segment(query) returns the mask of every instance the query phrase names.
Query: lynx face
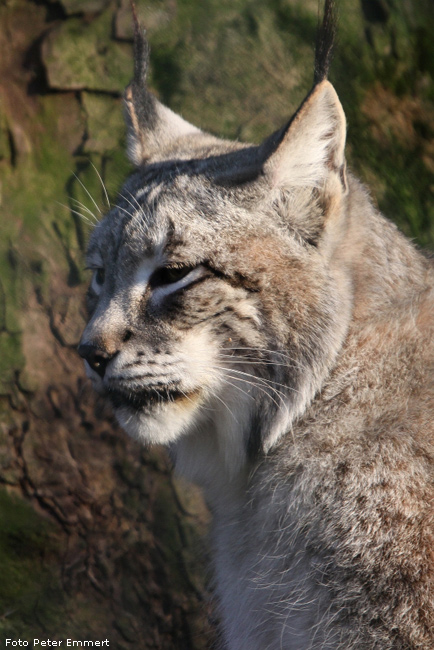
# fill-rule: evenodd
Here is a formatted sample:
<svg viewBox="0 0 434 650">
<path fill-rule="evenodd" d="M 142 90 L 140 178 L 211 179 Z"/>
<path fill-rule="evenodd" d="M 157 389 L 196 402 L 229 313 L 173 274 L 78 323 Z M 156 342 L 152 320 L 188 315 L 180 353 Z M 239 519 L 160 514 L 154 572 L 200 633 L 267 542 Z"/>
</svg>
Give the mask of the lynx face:
<svg viewBox="0 0 434 650">
<path fill-rule="evenodd" d="M 344 232 L 346 191 L 344 164 L 345 118 L 335 92 L 327 80 L 317 85 L 289 124 L 256 147 L 220 141 L 183 121 L 147 93 L 142 70 L 136 61 L 136 77 L 126 93 L 131 156 L 138 167 L 121 192 L 117 205 L 94 230 L 89 246 L 88 265 L 94 272 L 88 295 L 90 318 L 79 349 L 96 388 L 107 394 L 124 429 L 147 442 L 171 443 L 187 435 L 212 435 L 231 462 L 238 464 L 249 455 L 268 448 L 280 437 L 311 400 L 329 370 L 346 333 L 351 306 L 350 290 L 345 274 L 345 261 L 337 251 Z M 136 51 L 146 57 L 145 46 L 138 36 Z"/>
<path fill-rule="evenodd" d="M 87 369 L 97 388 L 107 394 L 122 425 L 132 434 L 149 442 L 170 443 L 181 435 L 214 424 L 235 430 L 246 451 L 255 451 L 265 440 L 259 438 L 259 425 L 267 422 L 270 442 L 282 433 L 312 395 L 343 334 L 340 322 L 344 306 L 333 303 L 337 282 L 323 252 L 296 226 L 300 208 L 321 218 L 321 208 L 314 192 L 301 189 L 286 197 L 285 205 L 294 222 L 283 221 L 270 198 L 274 191 L 258 180 L 236 188 L 216 184 L 209 172 L 216 160 L 215 149 L 201 163 L 201 172 L 196 172 L 190 164 L 155 163 L 136 173 L 125 185 L 118 204 L 96 228 L 89 244 L 88 266 L 95 270 L 87 298 L 91 317 L 82 339 L 81 353 L 85 356 Z"/>
</svg>

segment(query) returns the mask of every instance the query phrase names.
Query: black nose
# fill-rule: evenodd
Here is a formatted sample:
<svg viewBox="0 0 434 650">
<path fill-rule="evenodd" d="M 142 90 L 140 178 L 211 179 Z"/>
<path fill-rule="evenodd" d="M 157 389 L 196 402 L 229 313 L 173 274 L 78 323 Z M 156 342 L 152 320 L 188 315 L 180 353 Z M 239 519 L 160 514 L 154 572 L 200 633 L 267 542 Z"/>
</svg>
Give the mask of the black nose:
<svg viewBox="0 0 434 650">
<path fill-rule="evenodd" d="M 92 369 L 102 377 L 104 376 L 108 363 L 116 354 L 110 354 L 95 345 L 87 343 L 83 343 L 79 345 L 78 350 L 79 355 L 87 361 Z"/>
</svg>

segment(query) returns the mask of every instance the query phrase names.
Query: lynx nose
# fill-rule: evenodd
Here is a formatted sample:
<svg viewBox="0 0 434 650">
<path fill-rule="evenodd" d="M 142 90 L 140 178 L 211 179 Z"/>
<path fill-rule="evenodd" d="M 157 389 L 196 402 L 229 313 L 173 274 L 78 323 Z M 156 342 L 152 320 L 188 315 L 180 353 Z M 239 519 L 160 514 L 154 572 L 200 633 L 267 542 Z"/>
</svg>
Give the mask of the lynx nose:
<svg viewBox="0 0 434 650">
<path fill-rule="evenodd" d="M 110 360 L 114 357 L 116 353 L 110 354 L 92 344 L 87 343 L 83 343 L 78 346 L 78 352 L 80 356 L 88 362 L 91 368 L 103 378 L 105 373 L 106 368 Z"/>
</svg>

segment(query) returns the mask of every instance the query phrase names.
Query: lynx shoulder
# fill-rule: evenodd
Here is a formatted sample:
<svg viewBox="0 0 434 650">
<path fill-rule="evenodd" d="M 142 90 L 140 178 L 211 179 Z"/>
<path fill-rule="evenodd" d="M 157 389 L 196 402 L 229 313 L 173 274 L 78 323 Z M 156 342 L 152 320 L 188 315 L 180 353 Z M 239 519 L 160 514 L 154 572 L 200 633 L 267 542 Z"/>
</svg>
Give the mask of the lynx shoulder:
<svg viewBox="0 0 434 650">
<path fill-rule="evenodd" d="M 333 33 L 333 2 L 327 2 L 317 53 L 314 87 L 290 121 L 259 145 L 228 142 L 204 133 L 158 102 L 147 90 L 148 45 L 136 23 L 134 78 L 125 95 L 130 157 L 137 167 L 120 192 L 116 205 L 95 228 L 88 246 L 88 265 L 95 270 L 88 294 L 89 318 L 79 349 L 96 390 L 107 395 L 123 428 L 146 444 L 167 444 L 177 471 L 202 486 L 213 516 L 212 535 L 217 597 L 226 650 L 389 649 L 434 649 L 434 313 L 433 264 L 374 208 L 365 189 L 345 168 L 346 119 L 335 90 L 326 78 Z"/>
</svg>

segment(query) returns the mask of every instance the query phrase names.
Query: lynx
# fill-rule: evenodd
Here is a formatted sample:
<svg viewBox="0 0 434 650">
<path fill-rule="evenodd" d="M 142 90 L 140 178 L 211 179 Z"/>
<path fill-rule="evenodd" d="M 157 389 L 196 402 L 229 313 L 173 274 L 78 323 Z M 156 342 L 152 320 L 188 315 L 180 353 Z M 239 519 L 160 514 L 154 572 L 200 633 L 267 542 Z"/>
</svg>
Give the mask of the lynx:
<svg viewBox="0 0 434 650">
<path fill-rule="evenodd" d="M 137 167 L 122 189 L 116 205 L 95 228 L 88 247 L 88 266 L 94 271 L 88 294 L 90 316 L 79 349 L 95 388 L 107 396 L 124 430 L 146 444 L 166 444 L 178 472 L 202 487 L 211 512 L 215 586 L 224 646 L 227 650 L 434 649 L 434 486 L 433 363 L 434 265 L 374 208 L 367 192 L 345 165 L 346 116 L 327 76 L 334 29 L 333 4 L 327 0 L 317 48 L 314 86 L 290 121 L 258 146 L 221 140 L 198 129 L 160 103 L 145 87 L 149 54 L 144 34 L 136 19 L 134 79 L 124 94 L 130 156 Z"/>
</svg>

